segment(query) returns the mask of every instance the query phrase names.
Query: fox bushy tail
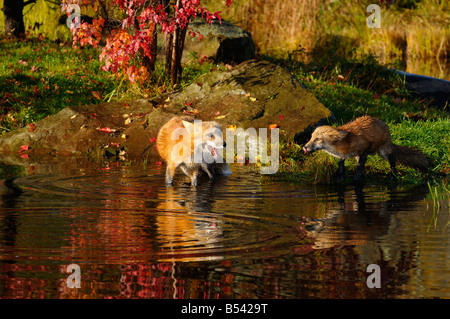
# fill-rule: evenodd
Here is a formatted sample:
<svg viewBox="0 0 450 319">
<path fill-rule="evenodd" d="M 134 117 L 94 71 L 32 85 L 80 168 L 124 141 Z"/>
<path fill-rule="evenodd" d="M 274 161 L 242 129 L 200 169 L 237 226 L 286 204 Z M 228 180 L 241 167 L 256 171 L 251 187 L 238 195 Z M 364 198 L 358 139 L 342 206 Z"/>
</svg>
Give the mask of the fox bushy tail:
<svg viewBox="0 0 450 319">
<path fill-rule="evenodd" d="M 428 173 L 430 166 L 430 162 L 428 158 L 422 152 L 415 148 L 411 147 L 397 145 L 393 144 L 393 153 L 397 161 L 409 167 L 417 169 L 424 173 Z"/>
</svg>

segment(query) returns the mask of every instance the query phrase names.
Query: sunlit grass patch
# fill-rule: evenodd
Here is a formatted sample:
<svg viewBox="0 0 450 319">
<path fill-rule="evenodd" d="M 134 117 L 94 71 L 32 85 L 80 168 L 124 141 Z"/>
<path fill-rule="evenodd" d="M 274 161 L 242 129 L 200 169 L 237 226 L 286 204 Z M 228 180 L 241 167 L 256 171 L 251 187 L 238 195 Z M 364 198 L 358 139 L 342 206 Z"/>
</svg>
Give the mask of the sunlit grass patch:
<svg viewBox="0 0 450 319">
<path fill-rule="evenodd" d="M 68 106 L 100 103 L 104 95 L 114 87 L 114 80 L 112 75 L 100 73 L 100 61 L 98 61 L 98 51 L 93 48 L 74 49 L 70 47 L 62 46 L 52 42 L 36 39 L 27 41 L 2 39 L 0 43 L 0 90 L 1 124 L 3 133 L 36 121 L 53 114 Z"/>
<path fill-rule="evenodd" d="M 100 50 L 91 47 L 75 48 L 66 45 L 62 45 L 40 38 L 33 38 L 25 40 L 10 40 L 0 38 L 0 135 L 53 114 L 69 106 L 85 105 L 114 100 L 146 98 L 189 85 L 197 76 L 221 67 L 207 60 L 202 61 L 199 57 L 191 56 L 183 66 L 183 72 L 180 82 L 176 88 L 172 88 L 166 75 L 163 63 L 157 63 L 155 72 L 152 72 L 147 82 L 143 84 L 132 84 L 117 78 L 114 74 L 101 70 L 102 63 L 99 59 Z"/>
</svg>

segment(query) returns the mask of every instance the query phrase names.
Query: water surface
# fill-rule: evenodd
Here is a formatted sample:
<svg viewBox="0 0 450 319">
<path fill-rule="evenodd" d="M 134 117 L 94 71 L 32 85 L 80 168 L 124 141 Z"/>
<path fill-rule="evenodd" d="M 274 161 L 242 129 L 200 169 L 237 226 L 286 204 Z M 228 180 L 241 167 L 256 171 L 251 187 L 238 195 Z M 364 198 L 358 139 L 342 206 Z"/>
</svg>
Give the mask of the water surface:
<svg viewBox="0 0 450 319">
<path fill-rule="evenodd" d="M 214 182 L 202 178 L 197 189 L 192 189 L 183 175 L 177 174 L 173 188 L 164 186 L 165 166 L 152 163 L 132 165 L 113 163 L 95 163 L 76 160 L 68 164 L 29 165 L 25 170 L 7 170 L 1 183 L 0 200 L 0 297 L 5 298 L 324 298 L 450 298 L 450 256 L 448 196 L 440 197 L 439 208 L 430 196 L 428 186 L 409 189 L 394 188 L 381 185 L 367 185 L 361 189 L 350 185 L 340 188 L 298 185 L 261 176 L 255 167 L 232 165 L 233 175 Z M 70 263 L 79 265 L 81 273 L 81 289 L 68 289 L 66 268 Z M 379 265 L 381 272 L 381 288 L 369 288 L 366 283 L 369 264 Z"/>
</svg>

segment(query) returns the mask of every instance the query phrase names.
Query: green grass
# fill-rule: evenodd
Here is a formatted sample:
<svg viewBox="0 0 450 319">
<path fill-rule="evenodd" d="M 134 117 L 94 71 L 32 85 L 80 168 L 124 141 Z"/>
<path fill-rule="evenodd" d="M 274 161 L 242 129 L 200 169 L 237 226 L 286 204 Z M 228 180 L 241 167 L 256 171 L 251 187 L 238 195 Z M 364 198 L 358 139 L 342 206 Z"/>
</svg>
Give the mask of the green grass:
<svg viewBox="0 0 450 319">
<path fill-rule="evenodd" d="M 167 78 L 164 74 L 164 64 L 158 64 L 149 82 L 144 86 L 132 85 L 126 81 L 120 81 L 113 75 L 100 69 L 102 65 L 98 58 L 99 50 L 89 47 L 77 49 L 40 38 L 33 38 L 25 40 L 9 40 L 0 38 L 0 134 L 4 134 L 12 130 L 19 128 L 53 114 L 68 106 L 73 106 L 99 103 L 104 101 L 125 99 L 146 98 L 172 89 Z M 200 74 L 207 72 L 218 67 L 208 61 L 201 63 L 193 62 L 197 58 L 193 55 L 191 60 L 185 63 L 181 80 L 178 88 L 184 87 Z"/>
<path fill-rule="evenodd" d="M 113 76 L 100 72 L 100 63 L 98 59 L 98 52 L 92 48 L 74 49 L 44 40 L 33 39 L 29 40 L 11 40 L 1 39 L 0 44 L 0 98 L 1 116 L 0 121 L 3 133 L 23 126 L 53 114 L 67 106 L 99 103 L 103 96 L 114 88 L 115 82 Z"/>
</svg>

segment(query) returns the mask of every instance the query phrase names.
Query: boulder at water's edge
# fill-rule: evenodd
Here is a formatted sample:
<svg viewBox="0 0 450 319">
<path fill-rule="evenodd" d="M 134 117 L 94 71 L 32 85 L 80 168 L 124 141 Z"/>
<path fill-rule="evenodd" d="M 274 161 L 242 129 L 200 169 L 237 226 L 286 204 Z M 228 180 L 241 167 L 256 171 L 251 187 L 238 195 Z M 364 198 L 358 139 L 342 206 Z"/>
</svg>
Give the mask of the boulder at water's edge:
<svg viewBox="0 0 450 319">
<path fill-rule="evenodd" d="M 286 70 L 266 61 L 249 60 L 227 71 L 214 71 L 199 77 L 183 90 L 147 100 L 103 103 L 94 105 L 68 107 L 54 115 L 0 137 L 0 160 L 10 162 L 14 158 L 14 163 L 28 161 L 40 156 L 69 155 L 95 156 L 124 154 L 128 159 L 143 159 L 156 155 L 155 139 L 160 127 L 172 117 L 189 114 L 201 120 L 215 120 L 225 128 L 231 125 L 244 128 L 268 128 L 275 125 L 280 129 L 280 138 L 284 141 L 302 141 L 302 134 L 309 132 L 321 122 L 333 117 L 332 113 L 326 108 Z"/>
</svg>

